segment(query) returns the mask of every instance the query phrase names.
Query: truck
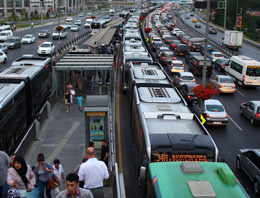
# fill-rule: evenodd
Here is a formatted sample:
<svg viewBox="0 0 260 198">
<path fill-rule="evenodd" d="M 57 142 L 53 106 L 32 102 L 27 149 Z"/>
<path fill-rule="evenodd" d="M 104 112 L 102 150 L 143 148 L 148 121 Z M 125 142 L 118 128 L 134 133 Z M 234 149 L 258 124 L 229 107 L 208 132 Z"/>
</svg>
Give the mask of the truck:
<svg viewBox="0 0 260 198">
<path fill-rule="evenodd" d="M 110 16 L 114 16 L 115 11 L 113 10 L 115 9 L 110 9 L 109 12 L 110 12 Z"/>
<path fill-rule="evenodd" d="M 228 48 L 229 49 L 237 50 L 242 47 L 243 37 L 243 32 L 237 31 L 230 31 L 228 30 L 224 32 L 224 37 L 222 43 L 222 45 Z"/>
</svg>

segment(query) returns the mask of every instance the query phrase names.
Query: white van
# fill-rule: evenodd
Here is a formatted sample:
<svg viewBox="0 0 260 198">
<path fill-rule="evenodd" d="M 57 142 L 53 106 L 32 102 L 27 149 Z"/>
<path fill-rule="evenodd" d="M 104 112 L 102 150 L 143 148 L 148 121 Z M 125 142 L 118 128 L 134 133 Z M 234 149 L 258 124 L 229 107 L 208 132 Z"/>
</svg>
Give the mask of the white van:
<svg viewBox="0 0 260 198">
<path fill-rule="evenodd" d="M 91 25 L 91 24 L 93 21 L 93 19 L 86 19 L 85 21 L 84 28 L 86 28 L 90 29 Z"/>
<path fill-rule="evenodd" d="M 11 29 L 10 25 L 3 25 L 1 26 L 0 27 L 0 32 L 7 30 L 11 30 Z"/>
<path fill-rule="evenodd" d="M 230 76 L 231 76 L 236 84 L 246 86 L 260 86 L 260 62 L 257 61 L 249 57 L 242 55 L 238 55 L 240 56 L 233 56 L 231 57 L 228 65 L 226 66 L 225 67 L 225 72 Z"/>
<path fill-rule="evenodd" d="M 1 32 L 0 33 L 0 42 L 5 42 L 8 37 L 13 36 L 13 32 L 10 30 L 5 30 Z"/>
</svg>

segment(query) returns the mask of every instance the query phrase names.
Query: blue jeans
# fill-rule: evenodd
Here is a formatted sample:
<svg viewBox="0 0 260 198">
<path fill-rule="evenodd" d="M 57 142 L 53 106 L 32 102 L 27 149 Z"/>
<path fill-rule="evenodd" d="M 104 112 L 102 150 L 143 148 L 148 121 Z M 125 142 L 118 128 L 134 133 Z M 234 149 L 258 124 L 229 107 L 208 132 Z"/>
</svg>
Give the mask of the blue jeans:
<svg viewBox="0 0 260 198">
<path fill-rule="evenodd" d="M 40 191 L 40 197 L 43 198 L 44 198 L 44 189 L 45 187 L 46 191 L 47 198 L 51 198 L 51 190 L 47 188 L 48 182 L 43 182 L 39 180 L 37 180 L 37 183 L 39 187 Z"/>
<path fill-rule="evenodd" d="M 9 185 L 6 183 L 2 186 L 0 186 L 0 198 L 3 198 L 7 196 L 7 193 L 9 189 Z"/>
</svg>

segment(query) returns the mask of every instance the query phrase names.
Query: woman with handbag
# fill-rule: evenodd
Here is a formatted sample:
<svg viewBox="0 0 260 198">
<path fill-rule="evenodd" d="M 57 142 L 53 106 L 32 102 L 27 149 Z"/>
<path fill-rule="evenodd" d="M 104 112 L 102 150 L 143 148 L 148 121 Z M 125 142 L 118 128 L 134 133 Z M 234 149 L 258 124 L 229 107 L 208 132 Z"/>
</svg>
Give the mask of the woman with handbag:
<svg viewBox="0 0 260 198">
<path fill-rule="evenodd" d="M 63 100 L 65 103 L 66 107 L 66 111 L 68 112 L 70 108 L 71 110 L 71 95 L 69 89 L 65 89 L 67 90 L 65 91 Z"/>
<path fill-rule="evenodd" d="M 54 170 L 51 164 L 50 163 L 45 161 L 43 153 L 39 153 L 41 154 L 38 154 L 37 161 L 38 161 L 35 165 L 35 172 L 36 180 L 40 190 L 40 197 L 43 198 L 44 198 L 44 189 L 46 189 L 46 192 L 47 198 L 51 198 L 51 191 L 48 187 L 48 183 L 51 178 L 52 180 L 53 174 L 54 176 L 53 172 Z"/>
<path fill-rule="evenodd" d="M 23 157 L 17 156 L 14 159 L 13 163 L 13 167 L 9 168 L 8 171 L 7 178 L 7 182 L 10 187 L 10 188 L 14 188 L 18 190 L 23 189 L 27 189 L 27 192 L 31 192 L 36 182 L 35 180 L 35 176 L 30 166 L 27 164 L 26 163 Z"/>
</svg>

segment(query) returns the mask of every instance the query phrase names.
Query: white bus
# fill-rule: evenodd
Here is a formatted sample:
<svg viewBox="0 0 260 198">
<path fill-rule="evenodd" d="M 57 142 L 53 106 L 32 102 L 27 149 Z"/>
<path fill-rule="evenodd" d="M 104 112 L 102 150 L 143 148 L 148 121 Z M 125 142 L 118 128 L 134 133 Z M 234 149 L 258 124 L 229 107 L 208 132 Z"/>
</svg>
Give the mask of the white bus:
<svg viewBox="0 0 260 198">
<path fill-rule="evenodd" d="M 236 84 L 246 86 L 260 86 L 260 62 L 257 61 L 249 57 L 242 55 L 238 55 L 240 56 L 233 56 L 231 57 L 228 65 L 226 66 L 225 67 L 225 72 L 230 76 L 231 76 Z"/>
</svg>

